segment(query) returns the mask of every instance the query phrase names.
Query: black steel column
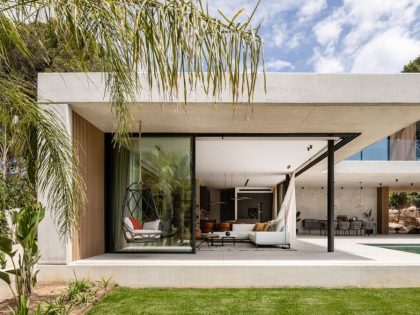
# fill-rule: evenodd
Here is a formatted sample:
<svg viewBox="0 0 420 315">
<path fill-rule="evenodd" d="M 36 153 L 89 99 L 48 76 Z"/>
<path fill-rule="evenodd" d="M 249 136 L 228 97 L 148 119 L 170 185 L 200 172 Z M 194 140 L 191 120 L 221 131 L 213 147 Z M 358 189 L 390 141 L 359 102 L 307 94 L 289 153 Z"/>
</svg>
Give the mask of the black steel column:
<svg viewBox="0 0 420 315">
<path fill-rule="evenodd" d="M 327 201 L 328 217 L 327 215 L 328 223 L 328 252 L 334 252 L 334 229 L 333 225 L 334 215 L 334 140 L 328 140 L 328 168 L 327 191 Z"/>
</svg>

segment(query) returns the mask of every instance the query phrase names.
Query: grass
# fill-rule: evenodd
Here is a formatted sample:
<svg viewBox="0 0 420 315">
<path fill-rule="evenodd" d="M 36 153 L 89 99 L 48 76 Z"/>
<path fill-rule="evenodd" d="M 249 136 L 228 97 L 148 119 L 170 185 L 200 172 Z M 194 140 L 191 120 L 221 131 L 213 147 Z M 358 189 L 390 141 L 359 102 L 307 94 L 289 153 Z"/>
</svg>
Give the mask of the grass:
<svg viewBox="0 0 420 315">
<path fill-rule="evenodd" d="M 322 315 L 329 314 L 367 314 L 371 315 L 396 314 L 420 314 L 420 288 L 406 289 L 335 289 L 301 288 L 269 289 L 136 289 L 117 287 L 87 313 L 91 315 L 96 314 L 222 314 L 316 314 Z"/>
</svg>

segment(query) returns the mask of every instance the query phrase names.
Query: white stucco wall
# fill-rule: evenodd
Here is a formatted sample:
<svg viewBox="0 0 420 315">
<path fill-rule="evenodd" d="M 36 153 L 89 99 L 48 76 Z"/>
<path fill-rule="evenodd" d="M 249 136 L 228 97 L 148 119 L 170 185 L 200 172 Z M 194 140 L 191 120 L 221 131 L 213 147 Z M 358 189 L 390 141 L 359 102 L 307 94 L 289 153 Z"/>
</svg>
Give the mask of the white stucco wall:
<svg viewBox="0 0 420 315">
<path fill-rule="evenodd" d="M 342 190 L 341 187 L 336 187 L 335 192 L 335 217 L 338 215 L 347 215 L 349 218 L 356 215 L 359 219 L 363 219 L 363 212 L 371 209 L 376 223 L 377 197 L 377 192 L 376 188 L 364 187 L 362 191 L 362 202 L 366 209 L 366 210 L 356 208 L 360 201 L 360 187 L 344 187 Z M 320 186 L 304 186 L 304 190 L 300 185 L 296 189 L 297 210 L 301 212 L 301 220 L 306 219 L 327 219 L 327 192 L 326 185 L 323 190 Z M 298 225 L 299 230 L 302 226 L 302 220 Z"/>
</svg>

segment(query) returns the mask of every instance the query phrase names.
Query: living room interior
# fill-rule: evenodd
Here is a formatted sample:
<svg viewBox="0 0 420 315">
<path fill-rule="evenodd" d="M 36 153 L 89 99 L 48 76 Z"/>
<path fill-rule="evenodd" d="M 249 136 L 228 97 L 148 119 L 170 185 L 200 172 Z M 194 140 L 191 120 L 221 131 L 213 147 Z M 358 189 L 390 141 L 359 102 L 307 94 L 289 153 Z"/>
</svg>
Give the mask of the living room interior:
<svg viewBox="0 0 420 315">
<path fill-rule="evenodd" d="M 110 164 L 111 192 L 112 202 L 115 206 L 110 218 L 113 244 L 111 251 L 126 252 L 193 252 L 197 249 L 209 248 L 216 249 L 237 247 L 245 248 L 262 247 L 292 247 L 297 234 L 327 235 L 327 187 L 325 166 L 321 165 L 327 152 L 327 143 L 331 140 L 338 145 L 344 142 L 341 138 L 324 135 L 309 134 L 263 135 L 207 135 L 197 135 L 192 137 L 152 135 L 131 138 L 131 147 L 125 159 L 116 159 Z M 334 205 L 337 216 L 333 218 L 333 232 L 338 235 L 369 235 L 377 232 L 374 222 L 376 218 L 374 195 L 377 191 L 370 187 L 355 187 L 341 183 L 341 177 L 337 177 L 339 187 Z M 138 217 L 143 227 L 135 229 L 133 221 Z M 364 220 L 364 213 L 372 209 L 370 217 Z M 116 176 L 123 170 L 126 177 Z M 140 175 L 142 179 L 142 185 L 138 185 Z M 111 147 L 111 156 L 116 156 Z"/>
<path fill-rule="evenodd" d="M 286 222 L 280 223 L 277 217 L 285 198 L 290 174 L 297 172 L 312 161 L 324 151 L 327 143 L 326 139 L 290 137 L 196 137 L 196 216 L 195 237 L 200 248 L 205 244 L 209 247 L 218 243 L 222 244 L 249 241 L 257 246 L 264 245 L 290 246 L 290 238 Z M 279 231 L 277 239 L 272 237 L 277 233 L 269 233 L 263 234 L 258 232 L 273 232 L 277 230 L 269 225 L 276 222 L 284 227 L 277 227 Z M 255 240 L 255 234 L 266 239 Z M 285 233 L 280 234 L 280 230 Z"/>
</svg>

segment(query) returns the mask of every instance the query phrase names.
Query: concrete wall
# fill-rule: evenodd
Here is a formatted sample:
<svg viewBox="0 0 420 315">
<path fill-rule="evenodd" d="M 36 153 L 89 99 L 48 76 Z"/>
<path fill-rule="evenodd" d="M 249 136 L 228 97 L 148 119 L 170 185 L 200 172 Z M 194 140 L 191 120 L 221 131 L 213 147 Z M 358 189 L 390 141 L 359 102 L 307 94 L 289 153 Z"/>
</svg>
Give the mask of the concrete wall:
<svg viewBox="0 0 420 315">
<path fill-rule="evenodd" d="M 368 265 L 355 265 L 355 263 L 340 263 L 340 265 L 323 264 L 317 265 L 306 262 L 284 264 L 273 262 L 257 262 L 248 260 L 240 262 L 216 264 L 208 261 L 193 265 L 185 263 L 181 264 L 169 264 L 158 260 L 148 265 L 125 264 L 121 265 L 69 266 L 42 266 L 39 278 L 41 282 L 47 282 L 68 281 L 74 279 L 74 272 L 81 279 L 99 280 L 113 277 L 112 281 L 122 286 L 138 288 L 148 288 L 152 287 L 165 288 L 243 288 L 310 287 L 330 287 L 389 288 L 420 287 L 420 266 L 415 264 L 405 265 L 374 264 Z"/>
<path fill-rule="evenodd" d="M 360 219 L 363 219 L 363 212 L 371 209 L 376 223 L 377 193 L 377 189 L 373 187 L 364 187 L 362 191 L 362 202 L 366 209 L 366 210 L 356 208 L 360 201 L 360 187 L 343 187 L 342 190 L 340 186 L 335 188 L 335 217 L 338 215 L 346 215 L 349 217 L 356 216 Z M 296 189 L 297 210 L 301 212 L 301 219 L 327 219 L 327 192 L 326 185 L 323 190 L 320 186 L 304 186 L 304 190 L 300 185 Z M 302 221 L 298 223 L 298 228 L 301 228 Z"/>
<path fill-rule="evenodd" d="M 51 212 L 51 208 L 46 197 L 48 193 L 47 191 L 38 191 L 38 200 L 43 204 L 46 209 L 46 214 L 39 226 L 38 237 L 41 256 L 40 263 L 57 264 L 65 264 L 71 261 L 72 253 L 72 245 L 64 240 L 60 238 L 55 220 L 55 215 Z M 72 132 L 72 111 L 69 105 L 65 104 L 55 104 L 53 105 L 42 105 L 48 110 L 55 114 L 61 121 L 67 133 L 71 138 Z"/>
</svg>

